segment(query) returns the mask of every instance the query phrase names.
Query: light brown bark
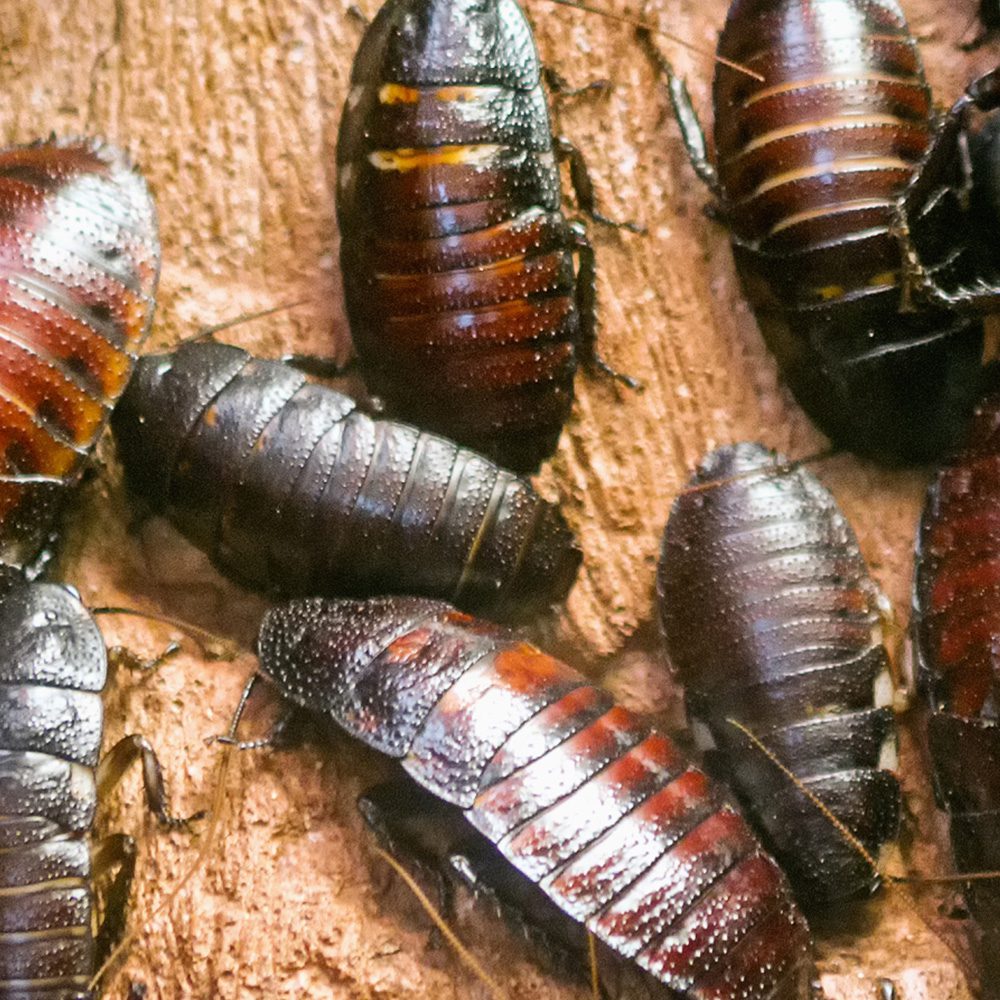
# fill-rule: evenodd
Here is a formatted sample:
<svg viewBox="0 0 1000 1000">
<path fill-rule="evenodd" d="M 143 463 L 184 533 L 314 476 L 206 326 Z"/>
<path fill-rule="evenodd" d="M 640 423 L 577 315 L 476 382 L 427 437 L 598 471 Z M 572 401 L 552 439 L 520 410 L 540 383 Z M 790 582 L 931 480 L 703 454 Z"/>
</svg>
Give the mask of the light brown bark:
<svg viewBox="0 0 1000 1000">
<path fill-rule="evenodd" d="M 167 346 L 197 327 L 275 304 L 308 299 L 308 305 L 231 331 L 232 341 L 272 357 L 295 349 L 347 353 L 348 341 L 339 286 L 332 190 L 336 130 L 359 28 L 340 0 L 2 0 L 0 12 L 0 135 L 15 143 L 53 132 L 103 134 L 131 149 L 156 190 L 165 256 L 154 345 Z M 651 612 L 658 537 L 673 494 L 704 450 L 733 439 L 758 439 L 798 457 L 825 445 L 784 388 L 737 287 L 725 234 L 700 213 L 707 197 L 688 167 L 659 82 L 626 25 L 528 0 L 543 58 L 575 82 L 608 77 L 612 93 L 560 102 L 561 126 L 586 152 L 603 211 L 647 225 L 645 237 L 596 228 L 602 352 L 615 366 L 643 380 L 641 394 L 581 375 L 574 418 L 540 484 L 563 503 L 586 551 L 583 572 L 552 637 L 634 703 L 661 708 L 677 701 L 663 677 Z M 191 835 L 161 835 L 141 813 L 135 781 L 104 812 L 106 828 L 145 831 L 131 925 L 138 933 L 107 995 L 122 998 L 133 978 L 146 984 L 153 999 L 485 998 L 486 992 L 434 935 L 425 916 L 372 852 L 352 802 L 377 765 L 341 739 L 328 749 L 237 756 L 228 777 L 229 810 L 198 872 L 169 900 L 197 853 Z M 155 520 L 130 535 L 117 469 L 106 444 L 101 472 L 86 490 L 70 532 L 63 572 L 93 604 L 121 603 L 167 611 L 250 645 L 264 602 L 225 582 L 181 539 Z M 126 730 L 145 732 L 163 753 L 177 809 L 190 812 L 208 805 L 219 750 L 202 739 L 224 729 L 253 657 L 211 662 L 187 649 L 152 676 L 119 674 L 107 696 L 109 742 Z M 947 892 L 908 896 L 893 890 L 868 908 L 861 926 L 834 926 L 820 937 L 823 979 L 831 998 L 872 998 L 878 975 L 896 980 L 903 1000 L 964 1000 L 969 996 L 958 961 L 927 922 Z M 824 464 L 819 473 L 841 502 L 903 624 L 907 621 L 912 538 L 928 471 L 886 471 L 844 455 Z M 974 0 L 911 0 L 906 5 L 939 101 L 950 102 L 971 75 L 996 61 L 995 47 L 967 57 L 954 47 L 973 14 Z M 463 921 L 460 929 L 511 997 L 540 1000 L 588 995 L 543 973 L 515 939 L 488 921 Z M 653 0 L 644 14 L 682 38 L 710 52 L 727 0 Z M 918 813 L 921 865 L 936 864 L 926 778 L 907 735 L 902 769 Z M 105 619 L 106 636 L 150 655 L 170 638 L 170 629 L 134 620 Z M 711 57 L 664 43 L 706 115 Z"/>
</svg>

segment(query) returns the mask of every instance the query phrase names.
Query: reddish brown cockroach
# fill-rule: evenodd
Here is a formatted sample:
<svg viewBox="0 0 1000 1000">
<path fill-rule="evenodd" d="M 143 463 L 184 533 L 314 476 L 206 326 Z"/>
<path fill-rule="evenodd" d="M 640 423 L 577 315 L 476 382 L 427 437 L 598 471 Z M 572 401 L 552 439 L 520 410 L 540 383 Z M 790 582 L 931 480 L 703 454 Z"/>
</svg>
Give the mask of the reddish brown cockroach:
<svg viewBox="0 0 1000 1000">
<path fill-rule="evenodd" d="M 758 444 L 738 444 L 717 449 L 703 461 L 684 492 L 675 500 L 664 534 L 658 576 L 660 616 L 669 657 L 684 684 L 689 712 L 704 737 L 713 771 L 731 784 L 791 881 L 801 903 L 810 909 L 869 892 L 879 883 L 868 861 L 803 793 L 808 789 L 839 818 L 871 857 L 897 831 L 901 796 L 895 775 L 896 741 L 892 704 L 895 688 L 881 634 L 889 605 L 869 575 L 855 536 L 832 497 L 807 470 L 787 467 L 783 459 Z M 795 785 L 730 722 L 734 719 L 755 734 L 802 783 Z"/>
<path fill-rule="evenodd" d="M 919 680 L 929 700 L 928 743 L 939 804 L 949 813 L 952 848 L 958 872 L 996 872 L 1000 867 L 1000 689 L 1000 393 L 994 392 L 977 406 L 968 438 L 960 451 L 941 469 L 928 492 L 917 547 L 912 638 Z M 965 896 L 982 932 L 983 989 L 989 997 L 1000 997 L 1000 887 L 995 880 L 969 882 Z"/>
<path fill-rule="evenodd" d="M 462 606 L 509 619 L 535 614 L 566 595 L 577 573 L 581 555 L 558 509 L 541 498 L 527 481 L 444 439 L 398 422 L 371 419 L 346 395 L 307 381 L 301 373 L 282 363 L 257 359 L 237 348 L 214 343 L 192 343 L 170 354 L 143 357 L 111 423 L 130 488 L 208 553 L 223 570 L 256 587 L 292 594 L 356 594 L 407 592 L 446 596 Z"/>
<path fill-rule="evenodd" d="M 18 567 L 34 562 L 50 539 L 69 490 L 78 482 L 88 457 L 130 375 L 137 352 L 151 326 L 159 267 L 159 248 L 155 208 L 145 182 L 122 153 L 96 139 L 49 140 L 0 151 L 0 561 Z"/>
<path fill-rule="evenodd" d="M 719 788 L 682 756 L 675 746 L 573 670 L 502 628 L 470 618 L 443 603 L 417 598 L 379 598 L 366 601 L 306 599 L 273 609 L 264 618 L 257 645 L 261 671 L 290 703 L 337 725 L 370 746 L 400 762 L 412 792 L 377 794 L 362 801 L 368 820 L 397 844 L 407 841 L 407 812 L 423 804 L 446 814 L 468 845 L 449 859 L 463 876 L 502 900 L 535 885 L 571 922 L 577 947 L 589 932 L 618 958 L 632 961 L 652 980 L 656 997 L 693 1000 L 803 1000 L 812 996 L 809 932 L 782 874 Z"/>
<path fill-rule="evenodd" d="M 337 210 L 341 233 L 341 267 L 353 341 L 372 387 L 401 418 L 455 439 L 518 471 L 532 471 L 553 452 L 570 411 L 577 362 L 595 363 L 594 254 L 583 228 L 567 220 L 562 211 L 558 156 L 569 156 L 579 206 L 594 216 L 592 188 L 581 156 L 567 140 L 552 137 L 540 65 L 530 27 L 515 0 L 388 0 L 367 30 L 356 55 L 337 145 Z"/>
<path fill-rule="evenodd" d="M 998 308 L 996 281 L 982 282 L 965 236 L 973 227 L 963 204 L 969 180 L 960 146 L 969 109 L 996 107 L 1000 81 L 997 71 L 974 82 L 947 115 L 935 116 L 917 45 L 896 0 L 733 0 L 717 52 L 759 74 L 760 80 L 717 62 L 713 93 L 716 164 L 710 162 L 703 134 L 685 87 L 657 52 L 670 80 L 670 94 L 694 168 L 717 198 L 716 214 L 730 230 L 735 261 L 765 337 L 798 401 L 835 444 L 883 461 L 924 461 L 942 454 L 957 440 L 980 389 L 983 324 L 963 314 Z"/>
</svg>

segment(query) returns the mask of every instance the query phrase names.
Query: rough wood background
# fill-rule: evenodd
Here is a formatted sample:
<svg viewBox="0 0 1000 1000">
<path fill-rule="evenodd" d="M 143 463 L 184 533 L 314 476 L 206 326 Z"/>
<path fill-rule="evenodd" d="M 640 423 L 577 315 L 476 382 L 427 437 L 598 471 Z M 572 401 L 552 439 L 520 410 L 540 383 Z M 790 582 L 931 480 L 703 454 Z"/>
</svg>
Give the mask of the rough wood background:
<svg viewBox="0 0 1000 1000">
<path fill-rule="evenodd" d="M 292 312 L 235 329 L 230 339 L 272 357 L 292 349 L 348 351 L 336 266 L 337 240 L 332 200 L 335 135 L 359 28 L 341 0 L 2 0 L 0 6 L 0 138 L 17 143 L 52 132 L 102 134 L 129 148 L 150 179 L 160 207 L 164 260 L 154 345 L 168 345 L 197 327 L 275 304 L 310 300 Z M 660 669 L 650 606 L 658 537 L 674 491 L 702 452 L 719 443 L 753 437 L 798 456 L 825 444 L 784 390 L 737 289 L 725 235 L 700 214 L 706 197 L 687 166 L 660 86 L 627 27 L 538 0 L 527 0 L 543 58 L 576 83 L 606 77 L 616 84 L 610 95 L 563 101 L 561 127 L 587 152 L 603 211 L 648 225 L 646 237 L 597 229 L 602 350 L 616 366 L 643 379 L 642 395 L 580 377 L 575 416 L 540 484 L 562 502 L 586 550 L 585 566 L 565 612 L 550 631 L 561 647 L 637 705 L 665 709 L 676 701 Z M 141 812 L 135 779 L 105 811 L 104 827 L 142 832 L 143 846 L 131 925 L 139 932 L 107 995 L 123 998 L 132 979 L 147 985 L 150 998 L 244 1000 L 486 997 L 486 990 L 465 971 L 369 845 L 352 803 L 376 765 L 344 740 L 328 750 L 239 755 L 228 774 L 229 805 L 202 868 L 168 900 L 197 856 L 197 837 L 159 834 Z M 62 570 L 88 601 L 163 609 L 249 645 L 264 604 L 223 580 L 161 521 L 132 532 L 111 448 L 107 445 L 72 526 Z M 849 926 L 833 918 L 821 937 L 823 982 L 831 998 L 873 998 L 878 975 L 893 977 L 903 1000 L 963 1000 L 969 996 L 961 969 L 960 924 L 936 918 L 950 899 L 942 890 L 913 897 L 898 890 L 886 893 Z M 179 811 L 207 806 L 219 751 L 202 740 L 224 729 L 253 658 L 211 662 L 187 648 L 152 676 L 121 673 L 106 696 L 109 742 L 125 730 L 145 732 L 162 751 Z M 846 456 L 825 463 L 820 475 L 841 501 L 903 623 L 907 616 L 912 536 L 928 471 L 886 472 Z M 996 47 L 966 57 L 955 44 L 971 33 L 974 0 L 910 0 L 905 4 L 939 102 L 950 101 L 969 77 L 996 59 Z M 511 997 L 536 1000 L 587 996 L 586 990 L 551 979 L 497 925 L 472 919 L 459 927 Z M 725 14 L 726 0 L 650 0 L 646 16 L 709 52 Z M 907 736 L 903 768 L 917 814 L 915 864 L 937 865 L 921 762 Z M 107 638 L 152 655 L 170 638 L 170 629 L 144 622 L 103 619 Z M 664 44 L 707 112 L 711 57 Z"/>
</svg>

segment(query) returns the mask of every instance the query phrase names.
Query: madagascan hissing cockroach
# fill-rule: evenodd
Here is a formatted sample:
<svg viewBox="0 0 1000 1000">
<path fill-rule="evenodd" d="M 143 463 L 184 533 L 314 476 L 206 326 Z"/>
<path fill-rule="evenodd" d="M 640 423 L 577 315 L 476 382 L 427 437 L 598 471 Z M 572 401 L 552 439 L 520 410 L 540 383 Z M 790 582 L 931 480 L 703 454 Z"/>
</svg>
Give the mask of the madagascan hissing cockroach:
<svg viewBox="0 0 1000 1000">
<path fill-rule="evenodd" d="M 142 759 L 147 803 L 165 825 L 180 823 L 167 814 L 159 762 L 142 736 L 126 736 L 98 762 L 103 730 L 101 694 L 107 676 L 107 656 L 101 633 L 75 594 L 61 585 L 16 582 L 0 598 L 0 934 L 0 996 L 14 1000 L 91 1000 L 91 980 L 121 933 L 135 860 L 135 843 L 125 834 L 112 834 L 93 846 L 89 838 L 99 797 L 109 792 L 133 761 Z M 111 878 L 99 908 L 94 882 Z"/>
<path fill-rule="evenodd" d="M 619 958 L 632 961 L 654 982 L 656 996 L 688 1000 L 803 1000 L 811 996 L 812 961 L 808 929 L 793 900 L 784 876 L 721 791 L 671 743 L 571 668 L 497 626 L 470 618 L 444 603 L 418 598 L 378 598 L 367 601 L 302 599 L 269 611 L 257 639 L 261 673 L 295 706 L 334 723 L 358 739 L 401 763 L 403 788 L 417 786 L 424 797 L 449 814 L 465 847 L 451 854 L 452 864 L 469 882 L 503 901 L 512 884 L 537 888 L 574 929 L 580 946 L 587 931 Z M 401 791 L 362 799 L 367 819 L 401 847 L 414 817 L 400 814 L 421 798 Z"/>
<path fill-rule="evenodd" d="M 335 594 L 416 593 L 445 597 L 464 607 L 507 619 L 531 615 L 565 596 L 575 578 L 581 555 L 558 509 L 541 498 L 528 482 L 445 439 L 393 421 L 375 420 L 358 410 L 352 398 L 307 380 L 301 373 L 282 363 L 258 359 L 233 346 L 193 342 L 170 354 L 143 357 L 111 423 L 130 487 L 207 553 L 220 568 L 252 586 L 289 594 Z"/>
<path fill-rule="evenodd" d="M 159 247 L 155 208 L 144 180 L 121 152 L 96 139 L 50 140 L 0 151 L 0 561 L 22 567 L 35 561 L 51 537 L 66 496 L 79 479 L 87 459 L 131 373 L 136 354 L 151 325 L 159 266 Z"/>
<path fill-rule="evenodd" d="M 580 155 L 564 140 L 553 139 L 532 31 L 515 0 L 387 0 L 366 32 L 355 59 L 337 145 L 337 210 L 341 233 L 341 267 L 353 342 L 373 389 L 396 416 L 459 441 L 518 471 L 533 471 L 555 448 L 571 407 L 577 360 L 594 361 L 594 255 L 583 230 L 563 216 L 557 153 L 570 155 L 581 208 L 591 208 L 592 193 Z"/>
<path fill-rule="evenodd" d="M 733 0 L 718 46 L 718 54 L 761 76 L 760 80 L 718 61 L 713 93 L 716 164 L 712 164 L 687 90 L 660 54 L 656 56 L 670 75 L 671 96 L 694 167 L 718 200 L 716 214 L 730 230 L 735 261 L 767 342 L 799 403 L 835 444 L 881 461 L 924 461 L 942 454 L 955 443 L 978 395 L 983 341 L 982 323 L 965 313 L 997 308 L 998 288 L 977 285 L 976 261 L 964 238 L 970 222 L 963 206 L 967 180 L 960 143 L 969 109 L 996 106 L 998 77 L 995 72 L 973 83 L 947 115 L 935 116 L 917 45 L 896 0 Z"/>
<path fill-rule="evenodd" d="M 897 830 L 901 796 L 895 775 L 896 743 L 893 710 L 894 684 L 881 634 L 887 603 L 870 577 L 853 532 L 832 497 L 808 471 L 781 469 L 782 459 L 758 444 L 738 444 L 717 449 L 704 460 L 685 491 L 675 500 L 664 535 L 658 577 L 661 622 L 669 656 L 684 685 L 689 713 L 708 748 L 710 766 L 730 783 L 790 879 L 800 902 L 810 908 L 870 892 L 877 883 L 877 872 L 807 796 L 730 719 L 746 727 L 844 823 L 872 856 Z"/>
<path fill-rule="evenodd" d="M 950 814 L 951 844 L 959 872 L 1000 872 L 1000 686 L 1000 421 L 1000 393 L 993 392 L 976 407 L 967 442 L 940 471 L 929 490 L 920 528 L 916 561 L 912 639 L 920 683 L 929 698 L 928 742 L 939 804 Z M 1000 997 L 1000 881 L 970 881 L 965 894 L 983 935 L 983 986 L 989 997 Z"/>
</svg>

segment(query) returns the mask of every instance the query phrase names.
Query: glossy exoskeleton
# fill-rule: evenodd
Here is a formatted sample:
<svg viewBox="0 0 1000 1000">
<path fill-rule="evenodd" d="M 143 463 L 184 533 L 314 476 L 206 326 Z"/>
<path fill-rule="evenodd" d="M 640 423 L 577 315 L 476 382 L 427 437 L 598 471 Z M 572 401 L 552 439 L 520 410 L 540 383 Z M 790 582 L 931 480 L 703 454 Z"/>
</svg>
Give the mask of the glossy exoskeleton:
<svg viewBox="0 0 1000 1000">
<path fill-rule="evenodd" d="M 132 371 L 135 356 L 151 325 L 159 266 L 159 248 L 155 209 L 145 182 L 121 152 L 95 139 L 50 140 L 0 151 L 0 561 L 22 567 L 35 561 L 53 532 L 67 494 L 80 478 L 86 461 Z"/>
<path fill-rule="evenodd" d="M 366 32 L 356 57 L 337 144 L 337 205 L 345 296 L 354 344 L 374 391 L 385 399 L 394 415 L 459 441 L 518 471 L 533 471 L 554 449 L 571 407 L 577 359 L 594 360 L 594 257 L 583 230 L 563 216 L 557 153 L 570 155 L 581 208 L 591 208 L 592 190 L 579 155 L 566 141 L 553 139 L 532 31 L 515 0 L 387 0 Z"/>
<path fill-rule="evenodd" d="M 130 487 L 156 511 L 164 513 L 224 571 L 255 587 L 291 594 L 418 593 L 446 597 L 467 608 L 506 618 L 528 616 L 565 597 L 576 575 L 581 555 L 558 509 L 541 498 L 526 481 L 454 443 L 405 424 L 370 418 L 346 395 L 314 383 L 283 363 L 258 359 L 237 348 L 215 343 L 192 343 L 170 354 L 143 357 L 113 418 L 112 427 Z"/>
<path fill-rule="evenodd" d="M 730 230 L 735 261 L 767 342 L 799 403 L 835 444 L 882 461 L 923 461 L 941 454 L 955 442 L 978 394 L 983 338 L 981 322 L 965 314 L 996 309 L 997 287 L 982 288 L 964 233 L 971 227 L 963 205 L 967 182 L 960 147 L 969 109 L 996 106 L 996 73 L 974 82 L 947 115 L 935 116 L 917 45 L 896 0 L 733 0 L 717 52 L 763 77 L 759 80 L 720 62 L 716 66 L 713 95 L 716 165 L 711 162 L 685 85 L 670 72 L 670 92 L 694 167 L 718 199 L 717 214 Z"/>
<path fill-rule="evenodd" d="M 867 893 L 876 885 L 877 873 L 808 797 L 728 720 L 740 721 L 840 819 L 873 856 L 897 831 L 901 795 L 895 774 L 896 740 L 892 706 L 894 686 L 881 633 L 888 606 L 869 574 L 853 532 L 830 495 L 809 471 L 780 469 L 781 458 L 758 444 L 740 444 L 720 448 L 704 459 L 685 492 L 676 499 L 665 530 L 658 576 L 661 620 L 669 656 L 685 687 L 688 709 L 708 747 L 708 762 L 736 791 L 766 843 L 787 872 L 800 902 L 810 908 Z"/>
<path fill-rule="evenodd" d="M 141 757 L 148 805 L 165 825 L 175 822 L 166 812 L 160 768 L 153 751 L 141 736 L 126 736 L 98 762 L 103 730 L 101 694 L 107 676 L 107 656 L 100 630 L 74 593 L 64 587 L 52 584 L 16 582 L 0 599 L 0 996 L 12 1000 L 89 1000 L 96 995 L 89 985 L 100 964 L 123 930 L 124 912 L 135 864 L 135 843 L 125 834 L 112 834 L 92 846 L 90 836 L 98 799 L 110 791 L 131 763 Z M 102 908 L 98 906 L 94 882 L 111 876 Z"/>
<path fill-rule="evenodd" d="M 1000 393 L 993 392 L 976 407 L 967 442 L 939 472 L 928 493 L 919 533 L 914 593 L 913 640 L 920 681 L 930 701 L 928 741 L 939 804 L 950 814 L 951 840 L 956 866 L 961 873 L 1000 871 L 1000 673 Z M 983 933 L 983 985 L 989 997 L 1000 997 L 1000 883 L 988 880 L 968 883 L 965 895 Z"/>
<path fill-rule="evenodd" d="M 532 886 L 570 921 L 580 947 L 588 931 L 616 957 L 634 962 L 653 981 L 655 996 L 689 1000 L 801 1000 L 812 996 L 809 933 L 782 873 L 717 786 L 683 756 L 675 746 L 572 669 L 500 627 L 470 618 L 444 603 L 418 598 L 378 598 L 367 601 L 304 599 L 270 610 L 257 640 L 261 671 L 292 704 L 331 722 L 402 765 L 404 785 L 419 786 L 421 795 L 377 795 L 363 800 L 363 809 L 384 833 L 404 828 L 413 816 L 393 816 L 392 803 L 410 808 L 423 796 L 448 813 L 464 845 L 451 859 L 469 881 L 503 899 L 506 885 Z"/>
</svg>

